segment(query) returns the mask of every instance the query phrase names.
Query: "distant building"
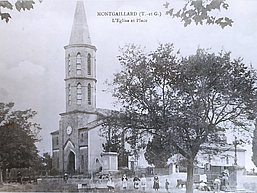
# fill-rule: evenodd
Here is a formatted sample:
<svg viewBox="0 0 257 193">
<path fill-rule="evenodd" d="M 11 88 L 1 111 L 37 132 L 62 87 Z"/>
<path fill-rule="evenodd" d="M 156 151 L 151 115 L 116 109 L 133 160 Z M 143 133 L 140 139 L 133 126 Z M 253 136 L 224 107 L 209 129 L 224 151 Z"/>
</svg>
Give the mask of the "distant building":
<svg viewBox="0 0 257 193">
<path fill-rule="evenodd" d="M 99 170 L 102 164 L 101 157 L 103 139 L 99 137 L 99 129 L 102 127 L 99 121 L 99 117 L 105 110 L 96 108 L 96 47 L 91 42 L 86 16 L 83 3 L 78 1 L 76 7 L 69 45 L 65 46 L 65 86 L 66 108 L 66 112 L 60 114 L 61 118 L 58 130 L 51 133 L 52 137 L 53 167 L 60 172 L 77 173 L 90 173 Z"/>
<path fill-rule="evenodd" d="M 221 176 L 224 171 L 227 169 L 228 173 L 233 173 L 235 169 L 235 166 L 239 168 L 243 171 L 244 169 L 245 171 L 245 155 L 246 151 L 244 148 L 237 146 L 236 151 L 235 150 L 234 146 L 226 146 L 228 147 L 223 147 L 221 152 L 216 155 L 206 155 L 202 154 L 196 157 L 200 164 L 199 163 L 195 173 L 206 174 L 207 176 L 208 181 L 212 181 Z"/>
<path fill-rule="evenodd" d="M 234 147 L 230 147 L 223 152 L 219 154 L 218 155 L 211 158 L 210 163 L 211 165 L 222 166 L 233 166 L 235 163 L 235 149 Z M 242 168 L 245 168 L 245 156 L 246 150 L 241 147 L 237 147 L 236 160 L 237 158 L 237 165 Z"/>
</svg>

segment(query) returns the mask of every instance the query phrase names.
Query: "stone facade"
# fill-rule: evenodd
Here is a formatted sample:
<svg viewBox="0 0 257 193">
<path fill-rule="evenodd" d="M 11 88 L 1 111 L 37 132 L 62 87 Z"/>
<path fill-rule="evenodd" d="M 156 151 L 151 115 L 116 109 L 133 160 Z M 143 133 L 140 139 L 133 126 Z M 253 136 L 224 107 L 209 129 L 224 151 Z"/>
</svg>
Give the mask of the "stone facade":
<svg viewBox="0 0 257 193">
<path fill-rule="evenodd" d="M 102 110 L 100 109 L 96 109 L 96 47 L 91 44 L 86 18 L 83 2 L 77 2 L 69 45 L 65 46 L 65 84 L 66 106 L 66 112 L 60 114 L 61 118 L 59 124 L 59 130 L 51 133 L 52 137 L 53 167 L 54 168 L 61 173 L 67 172 L 71 174 L 85 174 L 97 171 L 101 165 L 101 157 L 103 140 L 99 135 L 99 131 L 101 127 L 99 116 Z"/>
</svg>

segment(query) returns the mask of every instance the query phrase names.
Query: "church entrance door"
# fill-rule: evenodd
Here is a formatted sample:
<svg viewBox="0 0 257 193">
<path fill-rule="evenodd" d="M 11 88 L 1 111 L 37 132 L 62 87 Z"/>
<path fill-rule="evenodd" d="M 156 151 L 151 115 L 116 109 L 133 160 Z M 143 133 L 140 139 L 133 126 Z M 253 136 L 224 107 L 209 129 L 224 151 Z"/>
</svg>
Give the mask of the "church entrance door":
<svg viewBox="0 0 257 193">
<path fill-rule="evenodd" d="M 74 174 L 75 172 L 75 154 L 72 152 L 70 152 L 68 158 L 68 165 L 67 169 L 69 174 Z"/>
</svg>

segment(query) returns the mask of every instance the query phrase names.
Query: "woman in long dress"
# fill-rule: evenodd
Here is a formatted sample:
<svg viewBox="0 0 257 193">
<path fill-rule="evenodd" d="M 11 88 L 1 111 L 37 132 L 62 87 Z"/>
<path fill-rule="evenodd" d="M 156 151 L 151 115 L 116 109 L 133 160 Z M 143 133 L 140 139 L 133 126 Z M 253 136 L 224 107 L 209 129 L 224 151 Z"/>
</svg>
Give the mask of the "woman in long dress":
<svg viewBox="0 0 257 193">
<path fill-rule="evenodd" d="M 139 189 L 139 184 L 140 180 L 136 175 L 133 180 L 134 184 L 134 189 Z"/>
<path fill-rule="evenodd" d="M 122 178 L 122 185 L 123 189 L 126 189 L 127 188 L 127 184 L 128 178 L 127 179 L 126 174 L 124 174 Z"/>
<path fill-rule="evenodd" d="M 154 183 L 153 187 L 155 191 L 158 191 L 159 187 L 159 179 L 157 175 L 155 173 L 154 179 Z"/>
</svg>

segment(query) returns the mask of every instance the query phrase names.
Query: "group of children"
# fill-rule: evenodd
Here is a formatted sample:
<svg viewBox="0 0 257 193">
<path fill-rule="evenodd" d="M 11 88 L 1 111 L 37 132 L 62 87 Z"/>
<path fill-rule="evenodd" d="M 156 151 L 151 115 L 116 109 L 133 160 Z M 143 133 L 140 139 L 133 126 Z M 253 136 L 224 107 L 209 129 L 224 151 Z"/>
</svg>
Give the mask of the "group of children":
<svg viewBox="0 0 257 193">
<path fill-rule="evenodd" d="M 145 191 L 147 186 L 145 175 L 141 175 L 143 176 L 140 178 L 137 176 L 136 175 L 133 179 L 133 185 L 134 189 L 139 189 L 141 187 L 143 191 Z M 156 191 L 158 191 L 160 187 L 159 177 L 156 175 L 155 174 L 153 181 L 153 189 Z M 128 185 L 128 179 L 125 173 L 122 177 L 122 189 L 125 190 L 127 189 Z M 113 190 L 115 186 L 113 181 L 112 178 L 113 177 L 110 177 L 107 183 L 107 186 L 109 191 Z M 166 178 L 165 184 L 165 188 L 167 191 L 168 193 L 169 189 L 169 183 L 167 179 Z"/>
</svg>

